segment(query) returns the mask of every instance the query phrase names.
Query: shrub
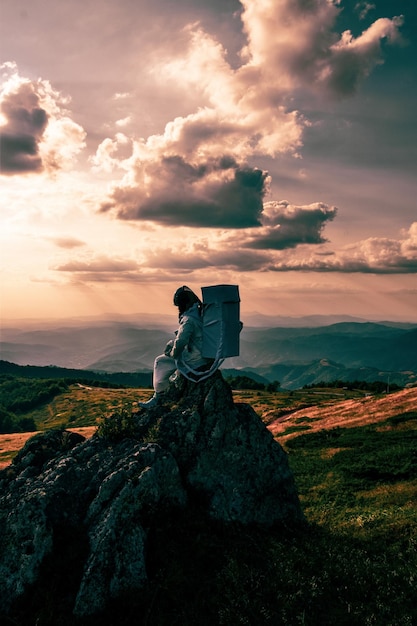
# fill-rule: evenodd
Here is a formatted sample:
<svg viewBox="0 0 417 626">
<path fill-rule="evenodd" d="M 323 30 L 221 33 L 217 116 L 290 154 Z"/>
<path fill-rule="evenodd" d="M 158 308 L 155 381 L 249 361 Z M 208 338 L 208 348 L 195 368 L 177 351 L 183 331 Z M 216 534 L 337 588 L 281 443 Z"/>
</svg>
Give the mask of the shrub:
<svg viewBox="0 0 417 626">
<path fill-rule="evenodd" d="M 3 434 L 17 432 L 19 432 L 18 423 L 16 416 L 11 412 L 0 406 L 0 433 Z"/>
<path fill-rule="evenodd" d="M 265 390 L 265 384 L 257 381 L 247 376 L 243 375 L 242 376 L 230 377 L 226 378 L 226 380 L 231 387 L 236 390 Z"/>
<path fill-rule="evenodd" d="M 3 407 L 0 407 L 0 433 L 2 434 L 24 432 L 31 432 L 36 431 L 36 426 L 34 420 L 31 418 L 20 418 L 13 413 L 7 410 Z"/>
<path fill-rule="evenodd" d="M 97 436 L 114 441 L 119 440 L 125 437 L 133 436 L 135 430 L 131 411 L 123 407 L 117 409 L 110 414 L 101 418 L 97 430 Z"/>
<path fill-rule="evenodd" d="M 14 413 L 21 413 L 29 411 L 51 400 L 56 396 L 64 392 L 68 389 L 68 382 L 61 380 L 46 380 L 21 378 L 6 376 L 2 376 L 0 383 L 0 401 L 5 409 Z"/>
</svg>

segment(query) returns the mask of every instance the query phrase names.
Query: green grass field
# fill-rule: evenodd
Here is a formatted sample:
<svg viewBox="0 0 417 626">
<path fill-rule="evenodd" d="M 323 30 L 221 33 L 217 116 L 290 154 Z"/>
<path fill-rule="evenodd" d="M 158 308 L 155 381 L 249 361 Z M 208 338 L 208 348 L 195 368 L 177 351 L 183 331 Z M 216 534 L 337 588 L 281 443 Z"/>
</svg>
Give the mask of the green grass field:
<svg viewBox="0 0 417 626">
<path fill-rule="evenodd" d="M 219 625 L 278 626 L 415 626 L 417 622 L 416 592 L 417 578 L 417 406 L 394 413 L 391 406 L 400 405 L 401 395 L 392 397 L 390 413 L 358 426 L 343 427 L 343 422 L 336 427 L 309 430 L 319 419 L 321 405 L 329 414 L 342 402 L 363 397 L 361 393 L 327 391 L 318 396 L 309 391 L 287 393 L 235 392 L 235 402 L 249 402 L 268 425 L 279 416 L 289 416 L 284 433 L 293 435 L 282 439 L 295 479 L 307 524 L 299 528 L 279 528 L 267 531 L 232 526 L 227 528 L 207 522 L 198 511 L 163 519 L 151 540 L 153 560 L 150 566 L 151 585 L 133 597 L 109 607 L 106 624 L 156 626 L 215 626 Z M 39 429 L 97 425 L 101 418 L 114 411 L 130 411 L 137 401 L 149 397 L 151 390 L 73 388 L 31 414 Z M 38 606 L 36 623 L 40 626 L 67 626 L 75 622 L 58 607 Z M 316 417 L 291 417 L 291 411 L 312 406 Z M 55 583 L 51 581 L 47 597 L 53 597 Z M 91 622 L 91 626 L 102 624 L 102 616 Z"/>
</svg>

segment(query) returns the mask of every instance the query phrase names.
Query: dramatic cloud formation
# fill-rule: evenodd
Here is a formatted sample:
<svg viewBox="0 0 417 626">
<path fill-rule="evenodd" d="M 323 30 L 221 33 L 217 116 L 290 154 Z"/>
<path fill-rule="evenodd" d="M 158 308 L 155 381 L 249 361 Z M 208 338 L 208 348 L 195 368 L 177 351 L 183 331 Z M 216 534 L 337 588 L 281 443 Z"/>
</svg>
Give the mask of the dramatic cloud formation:
<svg viewBox="0 0 417 626">
<path fill-rule="evenodd" d="M 115 141 L 107 138 L 99 147 L 94 158 L 94 166 L 108 172 L 109 167 L 119 167 L 127 171 L 123 182 L 114 189 L 108 201 L 102 204 L 101 211 L 111 213 L 122 220 L 148 220 L 167 225 L 183 225 L 196 227 L 235 228 L 261 227 L 265 218 L 262 205 L 268 189 L 268 173 L 249 164 L 261 156 L 275 157 L 280 154 L 296 154 L 301 147 L 304 129 L 308 123 L 298 111 L 290 107 L 288 96 L 296 89 L 321 90 L 340 96 L 352 95 L 360 82 L 381 60 L 381 39 L 395 41 L 402 18 L 379 19 L 355 39 L 348 30 L 339 36 L 333 29 L 339 10 L 338 3 L 325 0 L 242 0 L 243 11 L 241 15 L 247 43 L 241 51 L 242 64 L 234 69 L 227 60 L 227 53 L 220 43 L 197 26 L 189 26 L 184 32 L 189 41 L 187 53 L 162 64 L 153 72 L 162 80 L 170 80 L 199 92 L 206 104 L 196 112 L 176 119 L 166 125 L 164 134 L 134 141 L 131 158 L 117 160 L 114 155 L 119 143 L 126 141 L 121 134 Z M 299 243 L 322 243 L 321 229 L 329 214 L 320 209 L 308 226 L 303 224 L 299 233 L 295 232 L 299 222 L 294 214 L 281 217 L 281 222 L 247 245 L 262 248 L 293 247 Z M 318 230 L 313 219 L 318 219 L 321 225 Z"/>
<path fill-rule="evenodd" d="M 273 206 L 272 221 L 277 220 L 277 213 L 293 214 L 294 234 L 285 224 L 282 242 L 276 235 L 269 237 L 259 229 L 259 246 L 256 238 L 257 230 L 253 228 L 253 234 L 243 239 L 240 231 L 230 234 L 220 234 L 208 242 L 207 238 L 189 240 L 186 235 L 180 251 L 166 246 L 156 247 L 141 254 L 137 259 L 110 258 L 104 255 L 95 256 L 87 255 L 53 267 L 56 271 L 68 273 L 73 278 L 87 282 L 113 282 L 117 280 L 124 282 L 153 280 L 188 274 L 198 270 L 216 269 L 243 272 L 285 272 L 289 271 L 358 273 L 369 274 L 407 274 L 417 272 L 417 222 L 412 224 L 403 239 L 371 238 L 357 242 L 335 252 L 330 248 L 325 247 L 316 252 L 311 252 L 308 247 L 295 251 L 291 249 L 303 243 L 320 242 L 321 220 L 332 219 L 336 210 L 326 207 L 292 207 L 285 202 L 282 207 Z M 294 240 L 302 231 L 308 241 Z"/>
<path fill-rule="evenodd" d="M 195 245 L 191 248 L 185 247 L 180 254 L 169 251 L 167 255 L 161 250 L 152 252 L 147 258 L 147 264 L 153 267 L 171 267 L 177 270 L 186 268 L 193 269 L 208 267 L 222 267 L 242 271 L 300 271 L 355 272 L 381 274 L 400 274 L 415 273 L 417 269 L 417 222 L 412 224 L 404 239 L 370 238 L 356 243 L 336 252 L 330 248 L 305 254 L 302 249 L 296 252 L 289 250 L 303 243 L 322 243 L 320 236 L 321 220 L 334 218 L 335 210 L 328 207 L 292 207 L 285 202 L 282 213 L 293 214 L 294 232 L 290 231 L 293 225 L 283 222 L 282 242 L 275 234 L 260 234 L 257 241 L 255 229 L 253 240 L 243 241 L 237 236 L 221 237 L 209 247 L 202 245 Z M 263 248 L 263 253 L 247 250 L 246 247 Z M 302 240 L 303 231 L 306 241 Z M 278 207 L 274 205 L 274 214 Z"/>
<path fill-rule="evenodd" d="M 242 72 L 251 72 L 255 70 L 258 77 L 262 76 L 267 90 L 271 93 L 271 87 L 277 91 L 284 89 L 291 91 L 298 87 L 316 90 L 324 89 L 337 96 L 345 96 L 354 93 L 360 83 L 376 65 L 382 62 L 381 47 L 381 40 L 395 41 L 399 36 L 398 29 L 403 21 L 402 17 L 379 19 L 355 39 L 349 29 L 340 35 L 333 30 L 339 10 L 338 6 L 341 2 L 324 0 L 262 0 L 255 2 L 251 0 L 241 0 L 245 8 L 242 17 L 248 37 L 248 45 L 243 52 L 248 59 L 248 64 L 242 68 Z"/>
<path fill-rule="evenodd" d="M 4 175 L 12 175 L 26 173 L 37 173 L 47 170 L 55 170 L 69 166 L 74 156 L 80 152 L 85 145 L 85 133 L 81 127 L 70 119 L 62 108 L 63 103 L 58 92 L 52 89 L 48 81 L 40 80 L 32 82 L 19 76 L 15 64 L 10 62 L 0 65 L 3 75 L 3 86 L 0 92 L 0 140 L 1 144 L 0 159 L 0 173 Z"/>
<path fill-rule="evenodd" d="M 184 225 L 198 227 L 216 227 L 243 228 L 260 224 L 259 218 L 262 211 L 262 201 L 265 191 L 266 173 L 256 169 L 239 168 L 232 158 L 228 158 L 192 165 L 179 156 L 163 157 L 159 164 L 154 163 L 141 174 L 152 179 L 154 186 L 148 198 L 143 186 L 116 189 L 112 197 L 118 207 L 118 217 L 122 219 L 138 219 L 155 221 L 167 225 Z M 104 204 L 101 210 L 105 211 L 111 208 L 111 204 Z"/>
<path fill-rule="evenodd" d="M 84 4 L 34 0 L 22 10 L 19 2 L 5 0 L 1 56 L 9 61 L 0 66 L 1 214 L 0 243 L 3 255 L 6 315 L 10 318 L 37 310 L 39 317 L 56 309 L 63 315 L 158 309 L 177 280 L 191 284 L 240 283 L 248 305 L 274 313 L 285 305 L 288 314 L 305 314 L 307 307 L 324 314 L 323 293 L 331 309 L 357 315 L 356 305 L 374 319 L 374 309 L 386 304 L 397 314 L 398 292 L 403 294 L 401 315 L 405 320 L 415 316 L 414 276 L 417 271 L 416 178 L 412 167 L 416 154 L 414 103 L 416 95 L 415 46 L 416 3 L 406 0 L 354 0 L 184 0 L 172 1 L 89 0 Z M 339 296 L 346 288 L 357 294 L 355 303 Z M 379 287 L 385 295 L 379 301 L 373 297 Z"/>
</svg>

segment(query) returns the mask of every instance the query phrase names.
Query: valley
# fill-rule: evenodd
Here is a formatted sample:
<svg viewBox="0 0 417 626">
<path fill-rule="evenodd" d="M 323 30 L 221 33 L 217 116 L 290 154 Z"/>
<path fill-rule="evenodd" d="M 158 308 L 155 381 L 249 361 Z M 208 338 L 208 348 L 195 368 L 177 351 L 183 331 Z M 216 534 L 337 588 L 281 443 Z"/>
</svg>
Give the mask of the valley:
<svg viewBox="0 0 417 626">
<path fill-rule="evenodd" d="M 417 383 L 417 327 L 411 324 L 395 324 L 388 322 L 341 322 L 318 326 L 277 326 L 270 319 L 271 327 L 255 327 L 244 324 L 240 339 L 240 356 L 226 359 L 222 367 L 231 373 L 246 372 L 271 382 L 279 379 L 282 388 L 295 391 L 305 385 L 337 380 L 352 381 L 358 380 L 391 382 L 402 386 Z M 173 320 L 172 326 L 150 328 L 125 322 L 110 322 L 89 326 L 33 329 L 3 328 L 0 346 L 1 359 L 18 365 L 47 366 L 95 371 L 104 374 L 126 373 L 147 375 L 151 373 L 155 356 L 159 354 L 172 335 L 175 324 Z M 306 324 L 312 322 L 306 318 Z"/>
</svg>

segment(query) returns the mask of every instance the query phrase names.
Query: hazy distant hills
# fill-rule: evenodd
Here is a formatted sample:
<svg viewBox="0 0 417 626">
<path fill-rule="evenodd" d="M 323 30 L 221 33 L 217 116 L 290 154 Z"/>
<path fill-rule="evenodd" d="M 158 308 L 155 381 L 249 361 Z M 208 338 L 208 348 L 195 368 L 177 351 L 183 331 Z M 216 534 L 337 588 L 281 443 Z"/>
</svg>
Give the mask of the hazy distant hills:
<svg viewBox="0 0 417 626">
<path fill-rule="evenodd" d="M 239 357 L 227 359 L 224 364 L 226 369 L 251 371 L 268 380 L 279 380 L 284 388 L 293 389 L 320 381 L 343 380 L 388 380 L 402 385 L 417 382 L 417 325 L 349 321 L 319 326 L 309 326 L 249 327 L 245 325 L 241 334 L 241 353 Z M 102 324 L 34 330 L 3 329 L 0 358 L 21 365 L 52 365 L 69 368 L 94 370 L 106 372 L 134 372 L 151 370 L 155 356 L 161 353 L 167 341 L 172 338 L 174 327 L 146 328 L 129 323 Z"/>
<path fill-rule="evenodd" d="M 322 359 L 303 364 L 276 364 L 255 369 L 245 368 L 245 374 L 251 377 L 252 373 L 263 383 L 276 380 L 280 382 L 283 389 L 293 390 L 302 388 L 306 385 L 313 385 L 319 383 L 329 383 L 337 380 L 345 382 L 364 381 L 369 383 L 378 382 L 384 382 L 387 388 L 394 383 L 402 387 L 417 384 L 417 371 L 399 371 L 385 370 L 369 367 L 347 367 L 341 364 L 326 359 Z M 226 370 L 226 374 L 235 375 L 240 372 L 234 370 Z"/>
<path fill-rule="evenodd" d="M 1 359 L 24 365 L 52 365 L 82 369 L 101 369 L 105 371 L 134 371 L 151 368 L 155 356 L 173 335 L 162 329 L 147 329 L 125 324 L 113 323 L 115 324 L 77 327 L 21 331 L 14 329 L 5 329 L 2 333 L 3 341 L 0 342 Z"/>
<path fill-rule="evenodd" d="M 380 369 L 392 370 L 417 369 L 417 329 L 407 329 L 395 328 L 373 323 L 341 323 L 325 327 L 315 328 L 295 328 L 249 329 L 241 338 L 241 360 L 247 360 L 244 366 L 259 367 L 276 363 L 303 363 L 323 359 L 328 359 L 350 367 L 374 367 Z"/>
</svg>

